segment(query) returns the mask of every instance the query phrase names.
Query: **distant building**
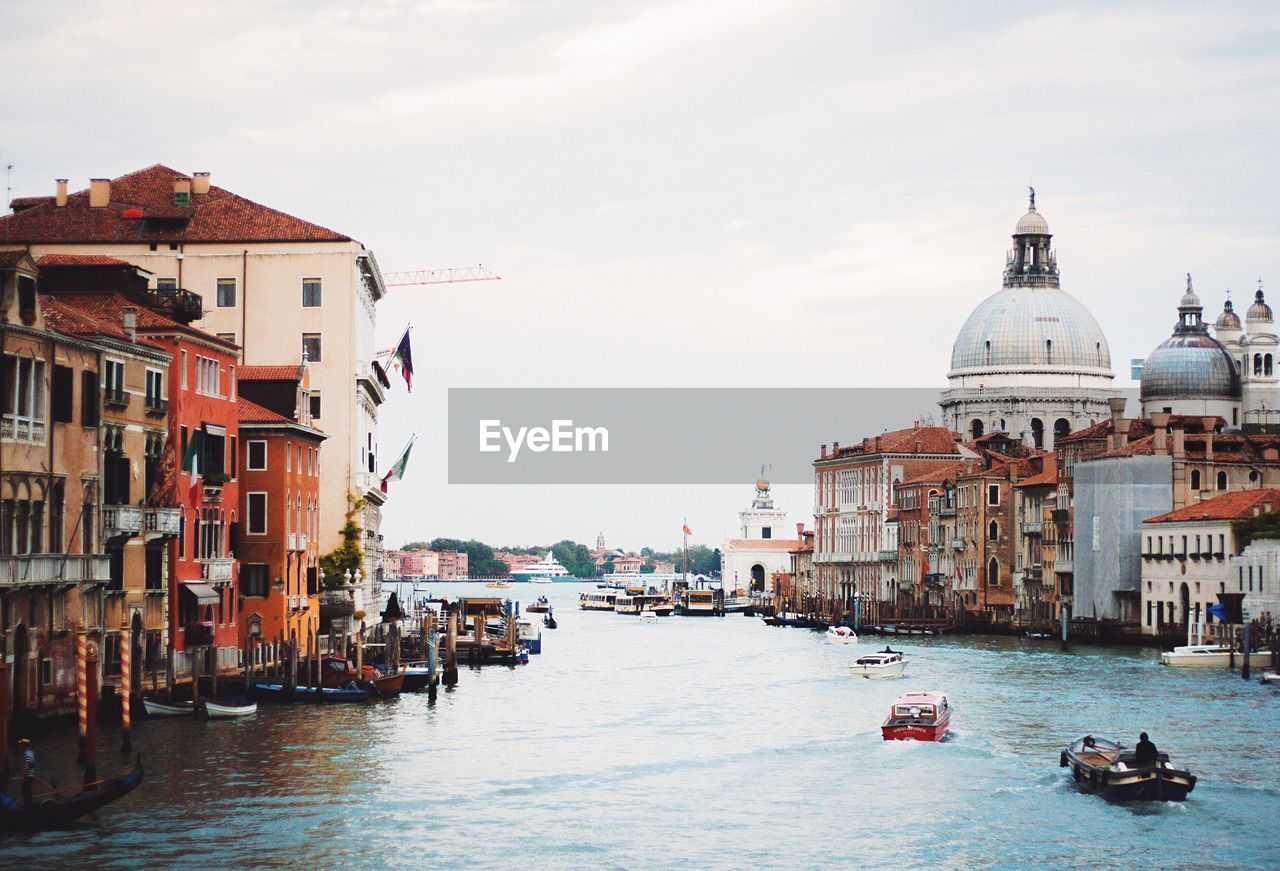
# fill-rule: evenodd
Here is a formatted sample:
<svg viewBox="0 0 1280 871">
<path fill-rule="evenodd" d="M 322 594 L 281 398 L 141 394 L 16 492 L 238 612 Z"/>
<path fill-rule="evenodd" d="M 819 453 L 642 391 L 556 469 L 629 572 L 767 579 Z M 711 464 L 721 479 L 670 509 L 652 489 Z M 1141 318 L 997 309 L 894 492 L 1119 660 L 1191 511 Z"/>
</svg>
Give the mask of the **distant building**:
<svg viewBox="0 0 1280 871">
<path fill-rule="evenodd" d="M 789 530 L 786 511 L 775 508 L 769 481 L 762 476 L 756 483 L 756 492 L 750 506 L 739 513 L 738 536 L 726 540 L 721 555 L 721 576 L 726 588 L 744 590 L 754 594 L 777 595 L 778 591 L 772 577 L 778 573 L 789 573 L 791 566 L 791 552 L 805 544 L 799 531 L 803 524 Z"/>
<path fill-rule="evenodd" d="M 464 580 L 469 577 L 468 560 L 468 553 L 456 551 L 440 551 L 435 554 L 438 566 L 437 576 L 442 580 Z"/>
</svg>

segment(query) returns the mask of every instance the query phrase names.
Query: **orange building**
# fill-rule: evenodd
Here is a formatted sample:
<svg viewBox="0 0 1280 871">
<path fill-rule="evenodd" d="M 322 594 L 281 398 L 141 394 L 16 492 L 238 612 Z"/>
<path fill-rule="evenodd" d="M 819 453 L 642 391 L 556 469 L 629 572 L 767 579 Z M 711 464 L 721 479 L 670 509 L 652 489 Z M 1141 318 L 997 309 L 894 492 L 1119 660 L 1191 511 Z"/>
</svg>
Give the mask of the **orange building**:
<svg viewBox="0 0 1280 871">
<path fill-rule="evenodd" d="M 325 436 L 311 424 L 306 364 L 295 366 L 243 367 L 240 379 L 239 425 L 243 452 L 241 470 L 242 523 L 237 554 L 240 561 L 240 624 L 242 648 L 251 638 L 273 645 L 284 639 L 299 645 L 300 652 L 310 653 L 308 640 L 319 630 L 319 583 L 318 552 L 320 481 L 320 448 Z"/>
</svg>

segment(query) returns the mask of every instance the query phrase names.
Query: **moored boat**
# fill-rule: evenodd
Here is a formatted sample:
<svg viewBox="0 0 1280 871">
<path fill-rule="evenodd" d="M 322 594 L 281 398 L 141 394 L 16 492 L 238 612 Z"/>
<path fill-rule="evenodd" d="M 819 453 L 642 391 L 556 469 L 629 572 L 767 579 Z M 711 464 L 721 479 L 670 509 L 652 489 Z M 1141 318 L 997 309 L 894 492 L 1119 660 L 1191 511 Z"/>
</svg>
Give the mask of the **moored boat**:
<svg viewBox="0 0 1280 871">
<path fill-rule="evenodd" d="M 615 613 L 633 615 L 638 615 L 645 611 L 650 611 L 656 616 L 670 616 L 674 609 L 674 604 L 666 594 L 654 592 L 650 593 L 628 591 L 617 596 L 615 603 Z"/>
<path fill-rule="evenodd" d="M 1233 657 L 1237 666 L 1242 664 L 1244 654 L 1228 645 L 1218 644 L 1196 644 L 1175 647 L 1170 651 L 1161 653 L 1161 664 L 1174 667 L 1227 668 L 1232 662 Z M 1255 651 L 1250 654 L 1250 666 L 1259 667 L 1270 664 L 1270 652 Z"/>
<path fill-rule="evenodd" d="M 615 589 L 606 589 L 604 590 L 594 590 L 582 592 L 579 597 L 579 607 L 583 610 L 614 611 L 619 592 Z"/>
<path fill-rule="evenodd" d="M 195 711 L 193 701 L 165 702 L 144 698 L 143 703 L 146 714 L 150 717 L 192 716 Z"/>
<path fill-rule="evenodd" d="M 201 707 L 203 715 L 210 719 L 231 719 L 251 715 L 257 712 L 257 703 L 249 699 L 241 697 L 227 697 L 216 701 L 202 700 Z"/>
<path fill-rule="evenodd" d="M 1269 671 L 1264 673 L 1260 679 L 1260 682 L 1275 686 L 1280 686 L 1280 673 L 1272 671 Z"/>
<path fill-rule="evenodd" d="M 527 649 L 530 654 L 540 654 L 542 641 L 541 636 L 541 630 L 533 620 L 525 618 L 517 619 L 516 632 L 517 641 Z"/>
<path fill-rule="evenodd" d="M 1109 799 L 1120 801 L 1137 800 L 1182 801 L 1195 786 L 1197 778 L 1185 770 L 1175 769 L 1170 765 L 1168 754 L 1161 752 L 1153 763 L 1138 763 L 1133 750 L 1128 750 L 1114 740 L 1087 735 L 1070 744 L 1060 755 L 1060 766 L 1070 768 L 1074 780 L 1082 790 L 1099 794 Z"/>
<path fill-rule="evenodd" d="M 941 741 L 948 731 L 952 710 L 946 695 L 937 691 L 911 691 L 900 695 L 894 703 L 882 726 L 882 735 L 885 740 Z"/>
<path fill-rule="evenodd" d="M 850 666 L 851 674 L 855 677 L 860 677 L 870 679 L 894 679 L 903 677 L 907 661 L 902 653 L 887 648 L 883 651 L 864 655 L 857 658 Z"/>
<path fill-rule="evenodd" d="M 826 635 L 828 641 L 840 644 L 853 644 L 858 642 L 858 638 L 854 630 L 846 626 L 833 626 L 828 628 Z"/>
<path fill-rule="evenodd" d="M 143 780 L 143 767 L 139 756 L 132 771 L 127 774 L 104 780 L 68 794 L 36 795 L 37 801 L 29 808 L 10 800 L 11 807 L 0 807 L 0 832 L 25 832 L 38 831 L 60 827 L 119 799 L 135 789 Z"/>
<path fill-rule="evenodd" d="M 381 675 L 364 682 L 373 697 L 389 698 L 397 696 L 401 693 L 405 675 L 403 671 L 391 674 Z"/>
<path fill-rule="evenodd" d="M 278 682 L 259 681 L 251 684 L 249 688 L 251 694 L 259 698 L 289 701 L 298 701 L 332 703 L 364 702 L 372 696 L 370 690 L 353 685 L 345 687 L 327 687 L 295 686 L 291 694 L 286 691 L 286 687 Z"/>
<path fill-rule="evenodd" d="M 403 669 L 403 675 L 402 692 L 415 692 L 427 687 L 430 682 L 430 665 L 427 660 L 408 662 Z"/>
</svg>

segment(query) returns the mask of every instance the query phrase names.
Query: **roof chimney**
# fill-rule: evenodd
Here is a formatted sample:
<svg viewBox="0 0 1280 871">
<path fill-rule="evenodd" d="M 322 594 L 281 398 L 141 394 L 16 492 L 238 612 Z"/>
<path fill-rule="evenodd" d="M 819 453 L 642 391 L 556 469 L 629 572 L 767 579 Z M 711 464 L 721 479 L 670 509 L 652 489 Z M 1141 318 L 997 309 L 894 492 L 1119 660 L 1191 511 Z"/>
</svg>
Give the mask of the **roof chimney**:
<svg viewBox="0 0 1280 871">
<path fill-rule="evenodd" d="M 805 523 L 802 521 L 796 523 L 797 533 L 797 537 L 802 539 L 804 535 L 804 531 Z"/>
<path fill-rule="evenodd" d="M 174 203 L 177 205 L 186 205 L 190 202 L 190 198 L 192 190 L 192 182 L 190 178 L 183 176 L 175 176 L 173 181 L 174 191 Z"/>
<path fill-rule="evenodd" d="M 197 172 L 192 174 L 191 187 L 191 194 L 199 196 L 208 194 L 210 190 L 210 172 Z"/>
<path fill-rule="evenodd" d="M 820 459 L 825 459 L 827 456 L 827 444 L 822 444 L 820 448 Z"/>
<path fill-rule="evenodd" d="M 136 342 L 137 318 L 137 307 L 129 306 L 124 309 L 123 316 L 123 325 L 128 337 L 131 342 Z"/>
<path fill-rule="evenodd" d="M 90 208 L 104 208 L 110 203 L 111 183 L 109 179 L 101 178 L 90 179 L 89 198 L 89 204 Z"/>
<path fill-rule="evenodd" d="M 1120 397 L 1112 397 L 1107 400 L 1111 413 L 1111 418 L 1113 422 L 1117 421 L 1122 418 L 1126 408 L 1127 402 L 1126 398 L 1122 396 Z"/>
<path fill-rule="evenodd" d="M 67 204 L 68 194 L 67 190 L 68 180 L 64 178 L 55 179 L 56 186 L 55 205 L 59 207 L 63 207 Z"/>
<path fill-rule="evenodd" d="M 1173 446 L 1173 457 L 1182 459 L 1185 455 L 1185 432 L 1182 426 L 1178 426 L 1173 429 L 1173 438 L 1172 442 Z"/>
</svg>

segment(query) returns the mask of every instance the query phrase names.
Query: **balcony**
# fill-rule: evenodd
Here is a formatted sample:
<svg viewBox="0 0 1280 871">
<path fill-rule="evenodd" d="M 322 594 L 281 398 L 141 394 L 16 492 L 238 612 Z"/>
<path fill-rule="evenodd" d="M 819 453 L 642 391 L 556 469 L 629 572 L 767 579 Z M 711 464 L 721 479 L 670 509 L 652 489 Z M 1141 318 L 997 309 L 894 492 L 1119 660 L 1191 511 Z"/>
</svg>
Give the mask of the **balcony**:
<svg viewBox="0 0 1280 871">
<path fill-rule="evenodd" d="M 202 567 L 202 580 L 213 582 L 228 581 L 232 579 L 235 560 L 231 558 L 211 558 L 198 560 Z"/>
<path fill-rule="evenodd" d="M 1074 572 L 1074 564 L 1072 560 L 1056 560 L 1054 563 L 1054 572 L 1061 574 Z"/>
<path fill-rule="evenodd" d="M 131 537 L 141 533 L 143 526 L 143 514 L 142 509 L 136 506 L 121 505 L 117 506 L 103 506 L 103 519 L 104 533 L 107 538 L 115 538 L 123 536 Z"/>
<path fill-rule="evenodd" d="M 1054 523 L 1065 523 L 1069 521 L 1070 517 L 1070 511 L 1067 509 L 1055 509 L 1051 511 L 1051 518 Z"/>
<path fill-rule="evenodd" d="M 71 582 L 96 582 L 107 583 L 110 577 L 110 561 L 107 555 L 99 555 L 30 554 L 30 555 L 0 557 L 0 586 Z"/>
<path fill-rule="evenodd" d="M 895 549 L 884 549 L 877 551 L 877 559 L 880 561 L 896 561 L 898 558 L 898 551 Z"/>
<path fill-rule="evenodd" d="M 179 534 L 181 511 L 177 508 L 147 508 L 144 512 L 144 529 L 146 533 L 166 536 L 175 536 Z"/>
<path fill-rule="evenodd" d="M 130 405 L 131 395 L 125 391 L 122 387 L 104 387 L 102 392 L 103 396 L 103 407 L 119 410 L 125 409 Z"/>
<path fill-rule="evenodd" d="M 168 399 L 162 397 L 147 395 L 144 400 L 145 413 L 149 416 L 157 417 L 164 416 L 168 410 Z"/>
<path fill-rule="evenodd" d="M 964 550 L 967 543 L 965 539 L 961 538 L 953 539 L 951 543 L 953 548 L 958 551 Z"/>
<path fill-rule="evenodd" d="M 210 621 L 194 621 L 186 624 L 184 628 L 185 632 L 184 641 L 186 646 L 191 646 L 212 644 L 214 640 L 214 624 Z"/>
<path fill-rule="evenodd" d="M 1020 523 L 1020 531 L 1022 535 L 1031 536 L 1041 536 L 1043 525 L 1042 521 L 1036 520 L 1034 521 L 1024 521 Z"/>
<path fill-rule="evenodd" d="M 954 506 L 941 506 L 936 510 L 936 515 L 940 517 L 954 517 L 956 513 L 956 510 Z"/>
<path fill-rule="evenodd" d="M 0 421 L 0 440 L 9 441 L 17 441 L 38 444 L 44 444 L 46 439 L 46 423 L 42 420 L 38 420 L 10 414 L 4 414 Z"/>
<path fill-rule="evenodd" d="M 202 297 L 185 289 L 175 288 L 149 288 L 138 295 L 143 297 L 145 304 L 165 309 L 174 319 L 186 324 L 203 317 Z"/>
<path fill-rule="evenodd" d="M 287 536 L 287 550 L 301 552 L 306 550 L 308 545 L 308 536 L 304 533 L 289 533 Z"/>
<path fill-rule="evenodd" d="M 299 610 L 299 596 L 288 596 L 288 607 L 290 611 L 295 611 Z"/>
</svg>

